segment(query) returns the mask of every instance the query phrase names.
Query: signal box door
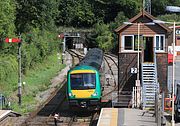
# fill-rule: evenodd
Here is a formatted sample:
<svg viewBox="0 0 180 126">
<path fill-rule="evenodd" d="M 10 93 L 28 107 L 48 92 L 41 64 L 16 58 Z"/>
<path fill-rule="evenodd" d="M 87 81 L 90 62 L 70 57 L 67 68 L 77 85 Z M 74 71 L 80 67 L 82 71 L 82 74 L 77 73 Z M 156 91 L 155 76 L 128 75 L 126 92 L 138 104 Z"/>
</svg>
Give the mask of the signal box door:
<svg viewBox="0 0 180 126">
<path fill-rule="evenodd" d="M 153 54 L 153 37 L 149 36 L 151 37 L 147 36 L 144 36 L 143 39 L 144 43 L 143 47 L 144 45 L 144 51 L 143 49 L 144 53 L 144 62 L 153 62 L 154 61 L 153 56 L 154 52 Z"/>
</svg>

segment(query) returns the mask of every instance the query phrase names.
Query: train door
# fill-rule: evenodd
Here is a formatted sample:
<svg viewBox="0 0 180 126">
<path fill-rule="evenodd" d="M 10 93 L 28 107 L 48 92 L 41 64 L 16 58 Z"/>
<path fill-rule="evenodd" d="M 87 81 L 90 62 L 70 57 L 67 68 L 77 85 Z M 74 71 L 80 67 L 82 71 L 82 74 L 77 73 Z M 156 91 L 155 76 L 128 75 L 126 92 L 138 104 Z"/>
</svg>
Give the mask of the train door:
<svg viewBox="0 0 180 126">
<path fill-rule="evenodd" d="M 143 37 L 144 45 L 144 51 L 143 49 L 144 55 L 144 62 L 153 62 L 154 61 L 153 58 L 153 37 L 151 36 L 145 36 Z"/>
</svg>

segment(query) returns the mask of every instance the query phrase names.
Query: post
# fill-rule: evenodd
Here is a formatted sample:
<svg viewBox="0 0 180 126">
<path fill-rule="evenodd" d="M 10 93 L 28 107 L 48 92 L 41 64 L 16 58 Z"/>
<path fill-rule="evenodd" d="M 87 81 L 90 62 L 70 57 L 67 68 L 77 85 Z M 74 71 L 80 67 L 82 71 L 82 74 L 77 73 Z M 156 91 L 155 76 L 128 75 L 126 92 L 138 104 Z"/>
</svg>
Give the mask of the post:
<svg viewBox="0 0 180 126">
<path fill-rule="evenodd" d="M 66 38 L 64 34 L 63 45 L 63 53 L 65 53 L 66 47 Z"/>
<path fill-rule="evenodd" d="M 175 91 L 174 93 L 175 88 L 174 90 L 175 86 L 175 83 L 174 85 L 175 79 L 174 81 L 175 73 L 175 21 L 173 24 L 173 63 L 172 76 L 172 121 L 171 119 L 172 126 L 176 125 L 175 124 L 174 117 L 174 95 Z"/>
<path fill-rule="evenodd" d="M 21 101 L 22 92 L 22 88 L 21 90 L 22 84 L 22 79 L 21 66 L 21 42 L 19 42 L 18 45 L 18 66 L 19 72 L 18 85 L 18 95 L 19 99 L 18 104 L 21 105 L 22 99 Z"/>
<path fill-rule="evenodd" d="M 3 96 L 4 95 L 0 94 L 1 98 L 1 111 L 3 108 Z"/>
<path fill-rule="evenodd" d="M 139 58 L 140 56 L 139 51 L 140 37 L 140 25 L 142 24 L 138 23 L 137 22 L 138 30 L 138 49 L 137 62 L 137 74 L 136 87 L 136 93 L 137 91 L 136 95 L 137 99 L 136 97 L 137 102 L 136 103 L 136 107 L 138 107 L 139 109 L 140 105 L 140 96 L 141 98 L 140 93 L 140 85 L 139 72 L 139 67 L 140 63 Z"/>
<path fill-rule="evenodd" d="M 158 106 L 157 107 L 158 109 L 157 114 L 157 119 L 158 117 L 157 121 L 158 119 L 157 126 L 161 126 L 161 122 L 162 112 L 161 105 L 162 107 L 161 103 L 162 95 L 158 93 L 158 99 L 157 102 L 158 100 L 157 104 Z"/>
<path fill-rule="evenodd" d="M 133 87 L 132 100 L 132 108 L 134 108 L 135 100 L 134 101 L 135 98 L 135 94 L 134 96 L 135 92 L 135 87 Z"/>
<path fill-rule="evenodd" d="M 140 23 L 136 24 L 138 25 L 138 50 L 137 63 L 137 80 L 139 80 L 139 56 L 140 58 L 139 53 L 139 45 L 140 41 L 139 43 L 140 39 L 139 40 L 140 36 Z"/>
<path fill-rule="evenodd" d="M 135 93 L 134 100 L 135 101 L 134 106 L 137 107 L 137 87 L 135 85 L 135 91 L 134 89 Z"/>
</svg>

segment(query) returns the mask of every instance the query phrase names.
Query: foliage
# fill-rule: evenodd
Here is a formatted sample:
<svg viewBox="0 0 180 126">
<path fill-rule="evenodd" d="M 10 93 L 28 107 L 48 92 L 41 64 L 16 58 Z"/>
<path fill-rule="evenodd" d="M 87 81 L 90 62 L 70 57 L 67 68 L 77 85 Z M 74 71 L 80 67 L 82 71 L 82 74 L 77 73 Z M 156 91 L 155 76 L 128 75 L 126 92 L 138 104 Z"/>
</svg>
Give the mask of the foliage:
<svg viewBox="0 0 180 126">
<path fill-rule="evenodd" d="M 57 19 L 57 24 L 61 25 L 62 27 L 62 25 L 78 27 L 87 26 L 85 27 L 90 26 L 94 23 L 95 19 L 94 14 L 92 11 L 91 5 L 85 1 L 83 0 L 71 1 L 73 0 L 60 0 L 59 11 L 60 11 L 59 15 Z"/>
<path fill-rule="evenodd" d="M 59 63 L 56 53 L 54 53 L 46 58 L 42 63 L 36 64 L 33 69 L 27 71 L 26 75 L 23 76 L 23 82 L 27 82 L 26 83 L 25 85 L 22 85 L 22 105 L 19 109 L 19 107 L 17 104 L 17 97 L 15 96 L 16 97 L 11 96 L 11 98 L 9 98 L 12 104 L 12 108 L 16 111 L 23 113 L 26 113 L 30 111 L 35 108 L 38 104 L 38 100 L 36 98 L 39 92 L 48 89 L 51 83 L 50 82 L 51 79 L 63 68 L 64 68 L 64 65 L 60 64 Z M 17 85 L 15 88 L 17 89 Z M 17 93 L 16 91 L 15 93 Z"/>
<path fill-rule="evenodd" d="M 166 15 L 162 15 L 158 16 L 158 19 L 165 21 L 172 22 L 174 21 L 179 22 L 180 18 L 180 16 L 176 14 L 164 14 Z M 172 24 L 171 23 L 171 25 L 172 25 Z"/>
<path fill-rule="evenodd" d="M 2 55 L 2 52 L 9 52 L 10 47 L 11 48 L 13 48 L 15 47 L 11 47 L 5 44 L 4 43 L 4 39 L 6 36 L 13 37 L 14 35 L 15 29 L 16 29 L 14 24 L 15 16 L 15 8 L 16 10 L 15 5 L 16 5 L 14 0 L 0 0 L 0 11 L 1 9 L 0 14 L 0 52 Z"/>
<path fill-rule="evenodd" d="M 17 13 L 16 17 L 19 17 L 17 18 L 16 19 L 16 24 L 18 32 L 22 33 L 23 32 L 28 32 L 32 27 L 35 28 L 45 29 L 52 30 L 54 27 L 54 20 L 56 17 L 58 13 L 58 5 L 56 0 L 17 0 L 18 5 L 17 8 Z"/>
<path fill-rule="evenodd" d="M 119 8 L 121 8 L 120 12 L 121 11 L 123 11 L 128 18 L 132 18 L 134 16 L 139 12 L 142 5 L 141 2 L 140 2 L 136 0 L 116 0 L 116 4 L 117 2 L 119 4 Z"/>
<path fill-rule="evenodd" d="M 1 37 L 5 37 L 5 35 L 13 35 L 15 30 L 14 22 L 15 18 L 15 1 L 13 0 L 0 0 L 0 10 L 1 8 L 0 15 L 0 35 Z"/>
<path fill-rule="evenodd" d="M 17 82 L 18 74 L 17 76 L 18 70 L 18 64 L 15 56 L 11 55 L 0 55 L 0 92 L 1 92 L 8 87 L 10 88 L 11 86 L 12 90 L 16 83 L 13 82 Z"/>
<path fill-rule="evenodd" d="M 33 68 L 36 64 L 37 63 L 41 62 L 49 55 L 53 53 L 51 52 L 57 52 L 59 48 L 59 41 L 56 33 L 53 33 L 45 30 L 41 30 L 37 28 L 36 28 L 32 30 L 32 31 L 27 34 L 22 34 L 23 39 L 22 52 L 22 56 L 23 66 L 24 73 L 25 73 L 27 69 Z"/>
<path fill-rule="evenodd" d="M 112 38 L 113 40 L 112 36 L 112 32 L 110 31 L 109 30 L 109 25 L 107 25 L 101 22 L 100 22 L 96 24 L 95 23 L 94 30 L 92 33 L 94 33 L 90 35 L 92 36 L 89 36 L 89 39 L 91 39 L 91 42 L 96 43 L 94 46 L 94 47 L 98 47 L 104 50 L 105 51 L 109 51 L 110 48 L 111 50 L 112 44 Z M 89 45 L 94 45 L 91 43 L 89 43 Z"/>
<path fill-rule="evenodd" d="M 166 6 L 180 6 L 180 4 L 179 0 L 153 0 L 152 3 L 152 13 L 154 16 L 163 15 L 169 13 L 171 13 L 166 11 Z"/>
<path fill-rule="evenodd" d="M 117 16 L 115 17 L 115 21 L 110 23 L 110 30 L 113 31 L 117 28 L 123 24 L 123 22 L 127 21 L 128 19 L 124 14 L 123 12 L 119 12 Z"/>
<path fill-rule="evenodd" d="M 152 3 L 152 14 L 155 16 L 159 15 L 163 13 L 167 13 L 165 12 L 166 10 L 165 9 L 168 4 L 168 0 L 153 0 Z"/>
</svg>

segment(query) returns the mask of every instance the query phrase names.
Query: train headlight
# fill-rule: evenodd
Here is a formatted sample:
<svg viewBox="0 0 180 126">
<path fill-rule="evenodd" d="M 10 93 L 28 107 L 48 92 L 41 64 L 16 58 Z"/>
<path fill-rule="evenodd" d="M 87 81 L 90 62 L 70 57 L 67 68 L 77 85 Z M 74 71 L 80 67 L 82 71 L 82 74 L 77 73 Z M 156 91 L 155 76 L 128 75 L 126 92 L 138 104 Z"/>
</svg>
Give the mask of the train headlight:
<svg viewBox="0 0 180 126">
<path fill-rule="evenodd" d="M 70 92 L 69 95 L 71 97 L 74 95 Z"/>
<path fill-rule="evenodd" d="M 91 95 L 93 96 L 97 96 L 99 94 L 96 92 Z"/>
<path fill-rule="evenodd" d="M 180 112 L 180 109 L 178 109 L 178 112 Z"/>
</svg>

